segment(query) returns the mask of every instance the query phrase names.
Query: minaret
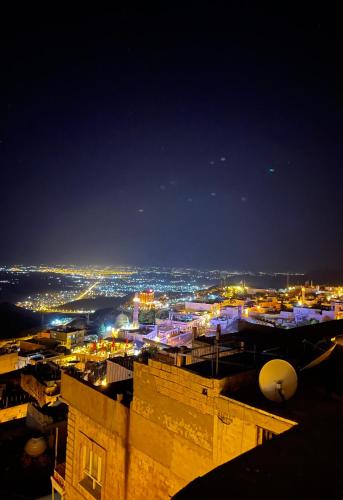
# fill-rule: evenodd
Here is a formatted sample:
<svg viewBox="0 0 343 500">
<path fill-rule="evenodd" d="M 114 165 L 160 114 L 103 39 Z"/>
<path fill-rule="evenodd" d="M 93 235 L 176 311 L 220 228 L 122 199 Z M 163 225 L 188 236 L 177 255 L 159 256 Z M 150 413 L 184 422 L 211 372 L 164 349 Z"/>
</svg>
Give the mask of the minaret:
<svg viewBox="0 0 343 500">
<path fill-rule="evenodd" d="M 134 298 L 133 300 L 134 304 L 133 313 L 133 326 L 134 328 L 138 328 L 139 326 L 138 318 L 139 314 L 139 308 L 140 300 L 137 293 L 136 293 Z"/>
<path fill-rule="evenodd" d="M 172 321 L 173 319 L 173 309 L 170 309 L 169 312 L 169 321 Z"/>
</svg>

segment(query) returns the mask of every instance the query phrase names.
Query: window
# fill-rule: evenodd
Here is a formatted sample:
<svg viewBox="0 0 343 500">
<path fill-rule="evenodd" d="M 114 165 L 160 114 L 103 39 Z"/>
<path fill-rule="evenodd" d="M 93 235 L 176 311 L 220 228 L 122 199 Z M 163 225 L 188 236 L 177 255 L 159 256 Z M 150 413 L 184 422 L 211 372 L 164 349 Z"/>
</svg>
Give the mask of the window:
<svg viewBox="0 0 343 500">
<path fill-rule="evenodd" d="M 257 427 L 257 445 L 262 444 L 269 440 L 270 440 L 274 437 L 274 433 L 266 429 L 259 427 Z"/>
<path fill-rule="evenodd" d="M 97 500 L 101 500 L 101 494 L 103 482 L 104 470 L 105 450 L 98 445 L 93 441 L 81 433 L 81 445 L 80 468 L 80 479 L 79 483 L 91 496 Z"/>
</svg>

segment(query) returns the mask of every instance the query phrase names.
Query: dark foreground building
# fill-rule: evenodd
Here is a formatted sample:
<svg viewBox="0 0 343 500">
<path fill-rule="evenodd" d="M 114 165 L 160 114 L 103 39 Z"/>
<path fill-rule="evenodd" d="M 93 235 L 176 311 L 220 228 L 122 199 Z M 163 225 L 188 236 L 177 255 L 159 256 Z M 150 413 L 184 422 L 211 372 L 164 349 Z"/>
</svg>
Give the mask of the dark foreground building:
<svg viewBox="0 0 343 500">
<path fill-rule="evenodd" d="M 339 431 L 339 418 L 342 412 L 340 395 L 342 350 L 335 343 L 334 336 L 342 330 L 342 323 L 337 321 L 323 327 L 315 325 L 307 329 L 282 332 L 270 328 L 242 329 L 238 335 L 219 337 L 217 342 L 197 338 L 197 347 L 192 351 L 167 349 L 149 359 L 133 362 L 133 378 L 101 386 L 95 386 L 84 380 L 82 372 L 68 370 L 62 373 L 61 395 L 69 407 L 66 455 L 61 454 L 52 478 L 53 489 L 66 499 L 96 498 L 101 500 L 118 499 L 210 498 L 214 496 L 236 498 L 262 497 L 275 498 L 308 498 L 306 492 L 317 494 L 330 487 L 330 498 L 339 498 L 340 480 L 337 474 L 339 469 L 340 437 L 334 438 Z M 261 366 L 271 359 L 280 357 L 292 361 L 297 369 L 299 379 L 297 392 L 290 400 L 279 403 L 267 400 L 258 388 L 258 377 Z M 328 352 L 331 356 L 313 369 L 312 362 Z M 322 485 L 320 491 L 315 482 Z"/>
</svg>

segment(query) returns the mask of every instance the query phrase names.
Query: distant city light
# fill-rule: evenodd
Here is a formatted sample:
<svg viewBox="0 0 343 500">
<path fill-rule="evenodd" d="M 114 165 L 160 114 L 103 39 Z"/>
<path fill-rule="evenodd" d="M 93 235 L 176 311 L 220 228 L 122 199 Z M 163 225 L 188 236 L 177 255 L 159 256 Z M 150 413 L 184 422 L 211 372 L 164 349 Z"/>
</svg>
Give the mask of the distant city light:
<svg viewBox="0 0 343 500">
<path fill-rule="evenodd" d="M 71 320 L 71 318 L 65 317 L 59 317 L 54 319 L 50 322 L 51 326 L 57 326 L 64 325 L 68 324 Z"/>
</svg>

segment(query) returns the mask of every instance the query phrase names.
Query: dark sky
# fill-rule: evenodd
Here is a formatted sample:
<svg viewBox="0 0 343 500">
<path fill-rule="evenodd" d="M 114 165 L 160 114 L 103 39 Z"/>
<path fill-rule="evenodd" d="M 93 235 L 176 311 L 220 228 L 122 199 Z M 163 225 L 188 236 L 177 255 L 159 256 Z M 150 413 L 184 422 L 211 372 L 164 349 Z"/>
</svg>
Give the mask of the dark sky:
<svg viewBox="0 0 343 500">
<path fill-rule="evenodd" d="M 171 1 L 162 11 L 127 8 L 105 13 L 49 14 L 40 23 L 33 13 L 1 17 L 0 146 L 1 184 L 0 263 L 54 263 L 147 264 L 279 271 L 342 267 L 342 230 L 341 225 L 342 187 L 342 38 L 338 12 L 333 10 L 285 11 L 277 1 L 277 11 L 249 6 L 248 2 L 227 3 L 225 11 L 214 2 L 187 2 L 187 9 L 177 9 Z"/>
</svg>

